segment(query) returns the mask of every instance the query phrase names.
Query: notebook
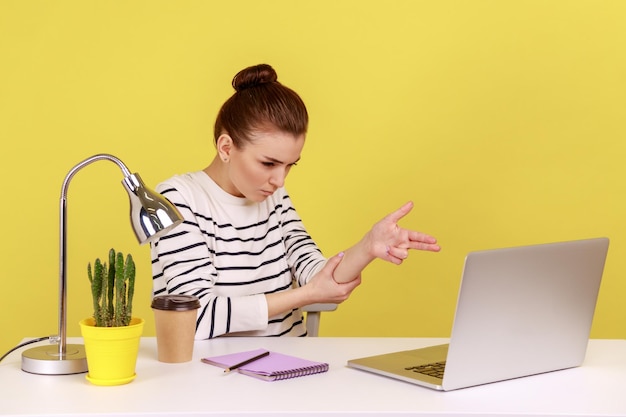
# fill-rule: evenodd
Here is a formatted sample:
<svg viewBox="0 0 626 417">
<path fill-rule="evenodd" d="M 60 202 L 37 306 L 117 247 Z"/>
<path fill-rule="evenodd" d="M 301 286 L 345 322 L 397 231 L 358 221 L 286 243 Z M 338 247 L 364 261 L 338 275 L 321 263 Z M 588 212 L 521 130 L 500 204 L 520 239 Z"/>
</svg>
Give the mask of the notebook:
<svg viewBox="0 0 626 417">
<path fill-rule="evenodd" d="M 347 366 L 435 389 L 447 391 L 580 366 L 584 359 L 609 243 L 607 237 L 473 252 L 466 256 L 450 339 L 448 344 L 372 356 L 348 361 Z M 445 369 L 441 375 L 437 369 L 443 361 Z M 425 316 L 414 320 L 426 320 Z"/>
<path fill-rule="evenodd" d="M 268 381 L 273 381 L 299 377 L 328 371 L 329 367 L 328 363 L 313 361 L 272 351 L 269 351 L 269 355 L 235 369 L 239 373 Z M 209 357 L 201 359 L 202 362 L 226 369 L 268 351 L 264 349 L 257 349 L 255 350 L 241 352 L 219 356 Z"/>
</svg>

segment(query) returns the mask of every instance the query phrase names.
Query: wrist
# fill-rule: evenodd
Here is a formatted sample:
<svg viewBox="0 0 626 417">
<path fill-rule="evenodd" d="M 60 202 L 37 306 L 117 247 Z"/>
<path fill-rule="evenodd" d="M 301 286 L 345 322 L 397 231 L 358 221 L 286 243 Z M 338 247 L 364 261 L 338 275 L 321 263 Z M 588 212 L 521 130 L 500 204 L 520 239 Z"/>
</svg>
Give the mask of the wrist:
<svg viewBox="0 0 626 417">
<path fill-rule="evenodd" d="M 295 288 L 288 291 L 284 291 L 276 293 L 265 294 L 268 306 L 268 315 L 271 317 L 275 315 L 289 311 L 295 308 L 300 308 L 306 305 L 315 303 L 309 300 L 311 299 L 310 291 L 305 288 L 308 286 Z"/>
<path fill-rule="evenodd" d="M 313 289 L 311 285 L 307 284 L 306 286 L 300 287 L 295 288 L 289 292 L 293 294 L 293 308 L 300 308 L 304 306 L 318 302 L 318 298 L 315 297 Z"/>
<path fill-rule="evenodd" d="M 368 264 L 373 261 L 377 257 L 375 251 L 375 243 L 371 236 L 371 231 L 366 233 L 362 239 L 355 245 L 358 253 L 365 264 Z"/>
</svg>

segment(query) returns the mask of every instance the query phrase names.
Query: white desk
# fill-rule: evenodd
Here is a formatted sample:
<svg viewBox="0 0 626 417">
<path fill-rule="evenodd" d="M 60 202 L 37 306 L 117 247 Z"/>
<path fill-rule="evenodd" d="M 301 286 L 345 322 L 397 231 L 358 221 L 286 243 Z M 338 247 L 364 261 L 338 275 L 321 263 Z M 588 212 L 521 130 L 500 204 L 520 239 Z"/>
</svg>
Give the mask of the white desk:
<svg viewBox="0 0 626 417">
<path fill-rule="evenodd" d="M 63 416 L 106 415 L 129 416 L 226 416 L 231 417 L 253 415 L 257 417 L 292 416 L 400 415 L 405 416 L 546 416 L 626 416 L 626 340 L 591 340 L 584 365 L 578 368 L 449 392 L 439 392 L 345 367 L 346 361 L 351 358 L 441 343 L 446 339 L 381 338 L 226 338 L 195 343 L 194 361 L 183 364 L 164 364 L 156 361 L 156 346 L 154 338 L 143 338 L 137 365 L 137 378 L 128 385 L 109 387 L 94 386 L 87 382 L 84 374 L 64 376 L 44 376 L 25 373 L 20 368 L 20 351 L 15 352 L 0 364 L 0 416 L 31 416 L 46 415 Z M 330 363 L 330 372 L 295 379 L 273 382 L 262 381 L 236 373 L 224 374 L 221 369 L 199 362 L 201 357 L 251 349 L 261 347 Z M 69 343 L 81 343 L 81 339 L 70 339 Z"/>
</svg>

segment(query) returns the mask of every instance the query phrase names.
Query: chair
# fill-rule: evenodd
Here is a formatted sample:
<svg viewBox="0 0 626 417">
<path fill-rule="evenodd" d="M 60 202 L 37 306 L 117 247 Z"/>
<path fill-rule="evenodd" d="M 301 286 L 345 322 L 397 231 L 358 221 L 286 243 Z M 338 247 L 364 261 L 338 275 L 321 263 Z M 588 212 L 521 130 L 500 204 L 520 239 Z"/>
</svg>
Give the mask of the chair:
<svg viewBox="0 0 626 417">
<path fill-rule="evenodd" d="M 313 337 L 318 337 L 319 328 L 321 317 L 321 313 L 325 311 L 333 311 L 337 309 L 337 304 L 323 303 L 318 303 L 305 306 L 301 309 L 306 313 L 306 325 L 308 336 Z"/>
</svg>

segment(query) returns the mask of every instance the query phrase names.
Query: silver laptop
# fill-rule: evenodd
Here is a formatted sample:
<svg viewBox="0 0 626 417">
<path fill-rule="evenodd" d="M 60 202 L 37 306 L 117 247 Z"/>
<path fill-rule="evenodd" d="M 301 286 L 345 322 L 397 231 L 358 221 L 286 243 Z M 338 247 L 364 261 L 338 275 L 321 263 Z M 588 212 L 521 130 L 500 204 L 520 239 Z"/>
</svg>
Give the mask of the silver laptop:
<svg viewBox="0 0 626 417">
<path fill-rule="evenodd" d="M 584 360 L 609 243 L 607 237 L 473 252 L 466 257 L 451 336 L 448 344 L 349 360 L 348 366 L 435 389 L 447 391 L 579 366 Z"/>
</svg>

